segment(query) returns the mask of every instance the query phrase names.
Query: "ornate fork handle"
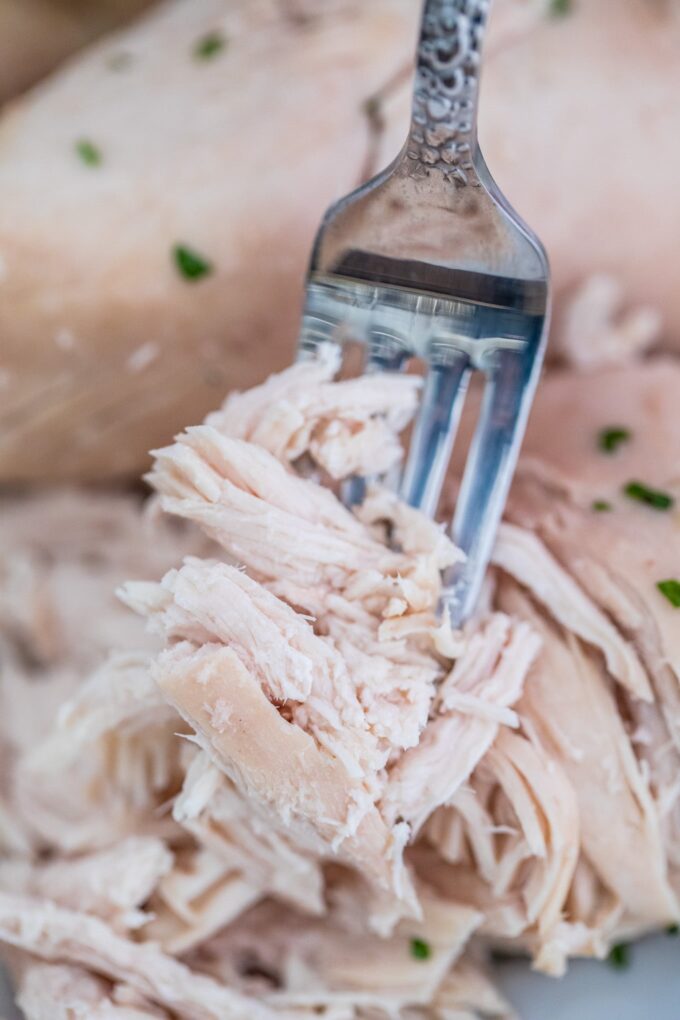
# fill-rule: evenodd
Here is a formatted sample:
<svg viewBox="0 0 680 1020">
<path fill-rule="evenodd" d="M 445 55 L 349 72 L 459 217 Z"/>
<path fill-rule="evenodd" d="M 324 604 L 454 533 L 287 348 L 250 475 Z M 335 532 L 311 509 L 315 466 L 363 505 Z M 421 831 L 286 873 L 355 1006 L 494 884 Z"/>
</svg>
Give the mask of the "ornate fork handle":
<svg viewBox="0 0 680 1020">
<path fill-rule="evenodd" d="M 459 186 L 479 186 L 473 163 L 473 156 L 476 145 L 476 115 L 481 49 L 491 0 L 425 0 L 418 54 L 411 125 L 403 164 L 409 176 L 424 177 L 435 168 Z"/>
</svg>

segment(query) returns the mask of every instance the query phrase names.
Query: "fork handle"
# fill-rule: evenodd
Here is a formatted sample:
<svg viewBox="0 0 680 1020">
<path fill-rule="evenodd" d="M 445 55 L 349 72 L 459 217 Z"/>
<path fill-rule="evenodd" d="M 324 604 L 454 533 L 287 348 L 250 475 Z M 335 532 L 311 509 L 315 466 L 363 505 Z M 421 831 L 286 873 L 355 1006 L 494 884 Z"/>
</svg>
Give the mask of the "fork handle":
<svg viewBox="0 0 680 1020">
<path fill-rule="evenodd" d="M 411 125 L 403 163 L 410 176 L 425 177 L 434 167 L 458 185 L 477 185 L 478 181 L 473 162 L 476 140 L 477 101 L 481 50 L 485 29 L 492 0 L 425 0 L 418 50 Z"/>
</svg>

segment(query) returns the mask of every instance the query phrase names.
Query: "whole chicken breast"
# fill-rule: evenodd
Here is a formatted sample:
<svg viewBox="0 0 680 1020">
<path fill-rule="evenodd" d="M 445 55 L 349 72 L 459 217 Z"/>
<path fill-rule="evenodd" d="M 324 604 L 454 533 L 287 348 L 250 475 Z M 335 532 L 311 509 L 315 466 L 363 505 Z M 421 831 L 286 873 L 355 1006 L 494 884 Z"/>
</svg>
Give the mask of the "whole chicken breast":
<svg viewBox="0 0 680 1020">
<path fill-rule="evenodd" d="M 325 207 L 391 161 L 406 136 L 418 5 L 406 0 L 213 0 L 167 0 L 135 25 L 97 44 L 0 116 L 0 332 L 0 479 L 111 478 L 140 471 L 148 449 L 166 441 L 188 421 L 199 421 L 225 389 L 252 384 L 260 374 L 260 358 L 252 358 L 253 337 L 270 371 L 290 361 L 298 326 L 302 281 L 314 233 Z M 680 308 L 673 270 L 680 215 L 675 178 L 680 12 L 675 2 L 660 0 L 573 0 L 561 16 L 547 0 L 497 0 L 485 62 L 480 130 L 485 155 L 504 192 L 547 244 L 558 298 L 556 350 L 564 333 L 567 352 L 574 347 L 573 294 L 583 306 L 581 284 L 595 275 L 597 287 L 585 295 L 606 357 L 680 335 Z M 602 310 L 616 317 L 618 329 L 607 329 Z M 626 299 L 619 311 L 617 287 Z"/>
</svg>

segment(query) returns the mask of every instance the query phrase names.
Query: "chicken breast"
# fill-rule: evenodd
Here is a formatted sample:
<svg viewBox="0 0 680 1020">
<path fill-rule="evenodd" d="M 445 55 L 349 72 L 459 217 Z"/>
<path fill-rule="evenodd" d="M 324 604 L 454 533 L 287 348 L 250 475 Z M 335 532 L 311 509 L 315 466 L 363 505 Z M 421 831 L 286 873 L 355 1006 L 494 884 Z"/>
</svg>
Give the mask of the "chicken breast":
<svg viewBox="0 0 680 1020">
<path fill-rule="evenodd" d="M 548 748 L 552 750 L 569 778 L 578 799 L 581 849 L 607 888 L 616 894 L 624 910 L 644 924 L 651 922 L 662 925 L 678 912 L 678 904 L 670 887 L 659 809 L 616 706 L 612 689 L 597 659 L 587 653 L 577 639 L 545 620 L 518 588 L 503 585 L 501 604 L 510 612 L 530 621 L 542 639 L 542 652 L 525 685 L 519 711 L 523 718 L 529 719 Z M 569 677 L 568 685 L 557 679 Z"/>
<path fill-rule="evenodd" d="M 680 373 L 675 362 L 653 362 L 601 373 L 587 381 L 583 388 L 573 385 L 570 407 L 575 422 L 554 457 L 541 433 L 541 402 L 555 398 L 558 410 L 567 390 L 563 379 L 548 381 L 537 407 L 536 430 L 529 434 L 526 466 L 509 505 L 509 516 L 539 534 L 563 565 L 613 621 L 645 666 L 673 740 L 678 747 L 680 711 L 677 680 L 680 673 L 680 641 L 672 589 L 680 574 L 680 549 L 676 503 L 680 493 L 680 441 L 674 428 L 675 402 Z M 594 401 L 596 389 L 603 399 Z M 611 436 L 618 437 L 613 449 Z"/>
<path fill-rule="evenodd" d="M 395 1014 L 410 1007 L 427 1007 L 454 966 L 482 916 L 474 910 L 443 899 L 425 886 L 420 889 L 424 917 L 419 921 L 403 921 L 390 938 L 379 940 L 366 927 L 361 885 L 346 876 L 336 875 L 329 891 L 329 909 L 323 921 L 296 916 L 269 902 L 244 915 L 238 923 L 211 941 L 207 969 L 216 979 L 254 989 L 260 981 L 260 990 L 267 1003 L 295 1016 L 305 1008 L 325 1015 L 325 1009 L 343 1008 L 357 1011 L 350 1014 L 361 1016 L 363 1010 L 375 1010 L 378 1016 Z M 427 957 L 419 957 L 410 950 L 413 939 L 430 947 Z M 248 968 L 239 967 L 239 960 L 249 960 Z"/>
<path fill-rule="evenodd" d="M 43 491 L 37 500 L 4 492 L 0 497 L 0 640 L 15 664 L 15 684 L 21 674 L 47 677 L 65 666 L 73 672 L 91 670 L 111 651 L 136 651 L 156 647 L 136 618 L 119 605 L 114 589 L 133 574 L 141 578 L 158 579 L 177 562 L 177 555 L 209 553 L 209 548 L 198 532 L 152 519 L 138 498 L 121 493 L 58 489 Z"/>
<path fill-rule="evenodd" d="M 113 656 L 84 683 L 70 701 L 65 702 L 49 736 L 21 757 L 10 780 L 10 797 L 15 812 L 22 820 L 34 847 L 60 848 L 66 854 L 102 848 L 134 832 L 159 832 L 171 836 L 175 825 L 161 807 L 182 785 L 181 759 L 177 733 L 182 731 L 181 720 L 161 696 L 150 674 L 149 656 L 122 654 Z"/>
<path fill-rule="evenodd" d="M 413 898 L 408 877 L 402 873 L 399 842 L 374 807 L 367 791 L 354 781 L 343 764 L 325 756 L 303 729 L 291 726 L 265 697 L 257 681 L 246 672 L 238 658 L 227 649 L 209 645 L 196 654 L 180 644 L 177 651 L 160 663 L 158 677 L 162 690 L 196 731 L 202 746 L 248 798 L 254 810 L 273 816 L 271 821 L 293 834 L 295 841 L 319 853 L 335 854 L 358 867 L 372 882 L 409 903 Z M 213 724 L 215 704 L 228 722 Z"/>
<path fill-rule="evenodd" d="M 673 265 L 672 238 L 680 222 L 680 205 L 670 196 L 672 152 L 651 170 L 649 186 L 641 190 L 637 173 L 640 145 L 654 152 L 669 145 L 678 67 L 673 55 L 680 39 L 680 12 L 674 4 L 656 0 L 592 0 L 586 3 L 571 3 L 565 16 L 538 17 L 527 32 L 516 32 L 508 46 L 499 47 L 487 65 L 481 97 L 480 139 L 487 162 L 503 191 L 546 244 L 559 297 L 592 273 L 611 275 L 621 283 L 629 306 L 640 304 L 661 313 L 666 342 L 677 347 L 680 325 L 680 304 L 670 273 L 658 272 L 659 264 Z M 616 165 L 616 187 L 612 187 L 612 168 Z"/>
<path fill-rule="evenodd" d="M 305 452 L 332 479 L 385 473 L 399 464 L 404 456 L 399 434 L 412 418 L 416 410 L 421 381 L 417 375 L 360 376 L 337 382 L 335 377 L 342 364 L 342 349 L 329 343 L 320 349 L 319 356 L 294 372 L 283 372 L 272 377 L 264 384 L 244 393 L 231 393 L 219 411 L 209 414 L 205 423 L 231 438 L 245 439 L 268 450 L 281 461 L 293 462 Z"/>
<path fill-rule="evenodd" d="M 295 846 L 287 834 L 265 826 L 253 814 L 248 801 L 213 763 L 205 752 L 199 751 L 188 765 L 182 789 L 173 806 L 173 818 L 194 836 L 197 845 L 207 850 L 189 856 L 188 868 L 185 855 L 180 857 L 176 868 L 161 885 L 159 892 L 167 906 L 193 928 L 195 915 L 210 903 L 210 895 L 196 897 L 205 882 L 208 894 L 215 886 L 209 874 L 217 873 L 229 884 L 238 879 L 237 892 L 248 887 L 284 900 L 304 913 L 323 914 L 325 909 L 323 896 L 324 880 L 321 863 L 314 855 Z M 180 909 L 178 903 L 186 902 L 187 906 Z"/>
<path fill-rule="evenodd" d="M 478 611 L 459 632 L 438 615 L 443 570 L 461 559 L 442 527 L 373 485 L 360 508 L 345 508 L 335 493 L 347 474 L 376 462 L 378 447 L 397 463 L 400 435 L 414 411 L 414 384 L 398 376 L 380 386 L 332 381 L 332 350 L 317 362 L 295 366 L 252 391 L 231 397 L 207 424 L 189 429 L 156 453 L 150 479 L 158 508 L 206 532 L 212 543 L 157 578 L 129 582 L 119 590 L 124 601 L 146 620 L 152 641 L 144 651 L 115 653 L 78 688 L 37 746 L 7 748 L 6 816 L 19 822 L 13 860 L 0 865 L 0 943 L 7 945 L 22 1000 L 38 1019 L 50 994 L 62 1005 L 89 1003 L 94 1016 L 313 1017 L 353 1020 L 511 1014 L 472 963 L 492 945 L 529 954 L 536 969 L 557 977 L 575 955 L 604 957 L 612 944 L 676 922 L 680 917 L 680 803 L 676 650 L 677 444 L 672 425 L 674 364 L 655 361 L 587 376 L 559 373 L 544 384 Z M 566 408 L 577 421 L 554 456 L 551 442 Z M 611 378 L 628 397 L 624 421 L 609 396 Z M 44 632 L 25 626 L 28 648 Z"/>
<path fill-rule="evenodd" d="M 31 866 L 27 860 L 7 860 L 0 863 L 0 888 L 9 892 L 20 892 L 39 897 L 49 898 L 65 906 L 82 910 L 103 918 L 120 930 L 133 929 L 149 920 L 142 909 L 161 880 L 172 868 L 174 858 L 163 841 L 147 837 L 131 837 L 105 850 L 77 857 Z"/>
<path fill-rule="evenodd" d="M 449 676 L 440 685 L 437 696 L 438 713 L 425 729 L 416 747 L 408 750 L 391 770 L 382 808 L 389 817 L 406 819 L 418 831 L 429 816 L 440 806 L 450 801 L 498 737 L 500 725 L 518 726 L 518 716 L 507 708 L 517 701 L 538 648 L 535 634 L 528 628 L 512 625 L 510 620 L 498 614 L 474 635 Z"/>
<path fill-rule="evenodd" d="M 134 26 L 101 42 L 0 118 L 0 186 L 5 199 L 0 220 L 0 328 L 4 340 L 0 364 L 0 479 L 110 478 L 139 472 L 151 447 L 165 442 L 186 422 L 200 420 L 227 388 L 242 387 L 291 360 L 298 323 L 302 282 L 314 233 L 325 207 L 393 159 L 406 136 L 418 5 L 407 0 L 204 0 L 199 5 L 169 0 Z M 673 268 L 680 213 L 674 177 L 680 19 L 676 5 L 658 0 L 599 0 L 571 4 L 563 17 L 541 0 L 498 0 L 490 28 L 481 105 L 480 136 L 489 165 L 506 194 L 547 245 L 558 292 L 557 332 L 567 336 L 562 351 L 602 352 L 605 358 L 662 338 L 671 346 L 680 318 Z M 606 284 L 586 294 L 586 342 L 580 314 L 575 325 L 568 309 L 573 292 L 583 306 L 582 282 L 594 276 Z M 654 152 L 640 189 L 639 151 Z M 610 288 L 621 288 L 629 306 L 618 315 Z M 69 16 L 63 1 L 50 20 Z"/>
<path fill-rule="evenodd" d="M 0 228 L 3 281 L 0 290 L 0 328 L 3 334 L 0 477 L 112 477 L 139 471 L 150 448 L 168 440 L 186 421 L 199 421 L 228 386 L 253 384 L 261 375 L 246 338 L 258 335 L 268 367 L 281 367 L 290 359 L 305 265 L 312 237 L 324 207 L 371 172 L 371 123 L 363 106 L 411 61 L 416 10 L 410 0 L 279 2 L 272 0 L 171 0 L 132 29 L 100 43 L 41 90 L 9 111 L 0 124 L 0 181 L 5 193 Z M 182 275 L 177 246 L 195 254 L 213 269 L 200 280 Z M 77 149 L 83 140 L 102 156 L 97 166 L 83 161 Z M 51 187 L 39 185 L 35 172 L 48 159 Z M 203 39 L 219 40 L 207 59 L 200 52 Z M 31 194 L 36 183 L 41 194 L 39 217 Z M 267 69 L 258 86 L 254 68 Z M 311 98 L 321 93 L 327 98 L 321 107 Z M 60 432 L 68 420 L 69 442 Z"/>
<path fill-rule="evenodd" d="M 48 902 L 0 892 L 0 938 L 7 943 L 48 961 L 63 961 L 88 966 L 112 980 L 128 984 L 150 1000 L 189 1020 L 273 1020 L 275 1014 L 263 1005 L 223 986 L 206 976 L 194 973 L 150 944 L 140 945 L 119 936 L 103 922 L 89 915 L 56 907 Z"/>
<path fill-rule="evenodd" d="M 472 778 L 470 786 L 459 791 L 449 802 L 449 807 L 433 815 L 426 831 L 426 841 L 414 850 L 417 872 L 429 876 L 441 893 L 481 910 L 486 917 L 481 929 L 485 934 L 524 946 L 532 953 L 535 967 L 557 976 L 565 972 L 567 957 L 586 948 L 564 939 L 562 919 L 577 865 L 579 841 L 579 819 L 575 795 L 563 770 L 533 735 L 529 738 L 503 729 Z M 428 845 L 434 846 L 439 853 L 433 856 Z"/>
<path fill-rule="evenodd" d="M 70 1020 L 74 1016 L 87 1016 L 89 1020 L 160 1020 L 169 1017 L 168 1013 L 142 1001 L 134 1002 L 137 996 L 125 987 L 111 985 L 82 968 L 67 965 L 32 962 L 22 966 L 18 986 L 17 1003 L 27 1020 Z"/>
</svg>

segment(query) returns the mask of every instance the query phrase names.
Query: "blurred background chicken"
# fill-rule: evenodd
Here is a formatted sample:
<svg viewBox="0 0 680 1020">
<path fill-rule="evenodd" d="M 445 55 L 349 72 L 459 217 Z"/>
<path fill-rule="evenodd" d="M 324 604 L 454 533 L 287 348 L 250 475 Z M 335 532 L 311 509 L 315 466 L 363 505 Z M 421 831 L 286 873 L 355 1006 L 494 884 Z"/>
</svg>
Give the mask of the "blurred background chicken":
<svg viewBox="0 0 680 1020">
<path fill-rule="evenodd" d="M 415 29 L 421 5 L 411 0 L 180 0 L 0 0 L 0 93 L 6 102 L 0 124 L 0 481 L 131 478 L 147 464 L 147 451 L 214 406 L 228 389 L 247 386 L 291 359 L 305 267 L 314 230 L 327 204 L 384 166 L 398 151 L 406 129 Z M 671 0 L 496 0 L 481 99 L 481 144 L 504 192 L 548 244 L 558 298 L 552 352 L 590 365 L 648 345 L 680 344 L 680 293 L 675 283 L 676 240 L 680 233 L 680 200 L 675 182 L 677 93 L 680 89 L 680 5 Z"/>
</svg>

